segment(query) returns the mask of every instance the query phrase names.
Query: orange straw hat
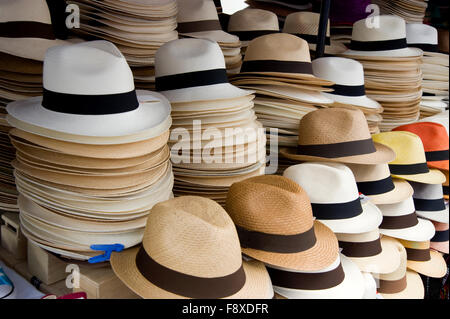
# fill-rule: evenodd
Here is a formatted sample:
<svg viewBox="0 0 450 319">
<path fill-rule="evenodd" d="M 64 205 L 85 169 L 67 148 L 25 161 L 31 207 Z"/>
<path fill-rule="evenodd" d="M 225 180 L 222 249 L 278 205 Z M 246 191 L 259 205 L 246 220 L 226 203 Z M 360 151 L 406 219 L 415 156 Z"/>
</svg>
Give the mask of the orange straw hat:
<svg viewBox="0 0 450 319">
<path fill-rule="evenodd" d="M 425 151 L 427 163 L 429 167 L 449 171 L 449 137 L 444 126 L 440 124 L 431 122 L 418 122 L 413 124 L 403 125 L 396 128 L 393 131 L 407 131 L 415 134 L 421 138 Z"/>
</svg>

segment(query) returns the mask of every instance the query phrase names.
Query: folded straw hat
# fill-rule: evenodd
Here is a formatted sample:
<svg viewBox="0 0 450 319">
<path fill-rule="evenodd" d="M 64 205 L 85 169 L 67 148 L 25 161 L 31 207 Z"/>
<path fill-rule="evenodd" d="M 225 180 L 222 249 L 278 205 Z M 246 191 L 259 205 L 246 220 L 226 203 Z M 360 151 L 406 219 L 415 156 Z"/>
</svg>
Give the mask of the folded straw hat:
<svg viewBox="0 0 450 319">
<path fill-rule="evenodd" d="M 338 247 L 336 238 L 332 231 L 321 223 L 313 220 L 311 205 L 305 191 L 294 182 L 284 177 L 268 175 L 254 177 L 232 184 L 227 194 L 226 209 L 236 225 L 241 243 L 243 253 L 252 258 L 262 261 L 267 264 L 302 271 L 316 271 L 327 267 L 335 261 L 338 255 Z"/>
<path fill-rule="evenodd" d="M 449 224 L 447 223 L 441 223 L 434 221 L 432 221 L 436 231 L 434 236 L 430 241 L 430 248 L 436 250 L 445 254 L 449 254 Z"/>
<path fill-rule="evenodd" d="M 353 24 L 352 38 L 350 46 L 350 50 L 346 51 L 342 54 L 351 56 L 366 57 L 417 57 L 423 54 L 422 50 L 415 48 L 409 48 L 407 44 L 406 35 L 406 25 L 405 20 L 400 17 L 392 15 L 381 15 L 377 17 L 379 23 L 379 27 L 374 27 L 366 22 L 366 19 L 359 20 Z"/>
<path fill-rule="evenodd" d="M 304 163 L 289 167 L 284 171 L 283 176 L 295 182 L 305 190 L 311 202 L 313 214 L 317 219 L 331 229 L 334 233 L 360 233 L 372 231 L 378 227 L 382 220 L 382 214 L 375 205 L 370 202 L 361 203 L 355 179 L 350 169 L 343 164 L 333 163 Z"/>
<path fill-rule="evenodd" d="M 406 240 L 411 240 L 422 241 L 429 240 L 433 237 L 435 232 L 433 224 L 430 221 L 418 218 L 415 212 L 414 202 L 412 197 L 411 197 L 399 203 L 389 204 L 381 204 L 377 206 L 383 214 L 383 222 L 379 227 L 380 231 L 383 235 Z"/>
<path fill-rule="evenodd" d="M 380 204 L 390 204 L 403 201 L 413 195 L 413 189 L 409 183 L 400 179 L 392 179 L 390 173 L 388 164 L 369 165 L 357 164 L 349 164 L 347 165 L 352 171 L 356 180 L 359 192 L 369 197 L 371 202 L 377 205 Z"/>
<path fill-rule="evenodd" d="M 333 108 L 329 109 L 322 109 L 311 112 L 305 115 L 300 121 L 298 139 L 298 148 L 281 148 L 280 153 L 289 159 L 303 161 L 322 161 L 361 164 L 378 164 L 387 163 L 395 159 L 395 154 L 392 149 L 379 143 L 374 143 L 371 137 L 366 119 L 362 111 L 339 108 Z"/>
<path fill-rule="evenodd" d="M 415 241 L 399 240 L 405 248 L 407 253 L 407 267 L 423 275 L 434 278 L 441 278 L 445 276 L 447 271 L 447 266 L 442 254 L 436 251 L 430 249 L 430 241 Z"/>
<path fill-rule="evenodd" d="M 268 299 L 274 297 L 270 279 L 263 264 L 255 261 L 250 262 L 242 261 L 239 239 L 233 222 L 221 206 L 209 199 L 193 196 L 184 196 L 159 203 L 153 207 L 149 215 L 141 246 L 118 253 L 113 253 L 111 257 L 111 265 L 116 274 L 130 289 L 143 298 L 159 298 L 163 299 L 178 298 L 254 298 Z"/>
<path fill-rule="evenodd" d="M 321 78 L 332 81 L 336 84 L 331 87 L 335 90 L 332 92 L 323 92 L 322 94 L 340 104 L 351 105 L 371 109 L 380 109 L 381 105 L 377 102 L 367 97 L 365 93 L 364 71 L 362 64 L 355 60 L 345 58 L 333 57 L 325 57 L 323 58 L 316 59 L 312 62 L 314 75 Z"/>
<path fill-rule="evenodd" d="M 386 299 L 424 299 L 424 286 L 420 276 L 414 271 L 407 269 L 407 254 L 406 250 L 398 240 L 388 237 L 384 237 L 384 241 L 389 241 L 395 246 L 399 253 L 400 257 L 400 265 L 396 270 L 388 274 L 382 274 L 372 273 L 377 282 L 378 290 L 382 297 Z"/>
<path fill-rule="evenodd" d="M 198 39 L 179 39 L 167 43 L 160 47 L 156 54 L 156 63 L 155 67 L 156 77 L 156 90 L 161 92 L 171 103 L 187 102 L 230 99 L 243 97 L 252 93 L 238 88 L 228 82 L 225 66 L 224 56 L 218 44 L 210 40 Z"/>
<path fill-rule="evenodd" d="M 449 220 L 449 208 L 446 204 L 443 197 L 443 190 L 440 184 L 427 184 L 414 182 L 410 182 L 414 190 L 414 196 L 413 194 L 414 203 L 417 215 L 430 220 L 448 224 Z"/>
<path fill-rule="evenodd" d="M 159 125 L 166 121 L 170 116 L 170 104 L 163 96 L 154 94 L 150 92 L 143 92 L 138 96 L 135 90 L 133 76 L 127 62 L 116 46 L 106 41 L 92 41 L 66 46 L 58 46 L 50 48 L 47 52 L 44 63 L 43 80 L 44 92 L 43 96 L 13 102 L 7 106 L 8 117 L 30 125 L 37 129 L 43 127 L 43 135 L 57 139 L 64 139 L 59 133 L 99 138 L 122 137 L 122 143 L 127 142 L 128 135 L 131 142 L 147 139 L 164 133 Z M 139 139 L 132 136 L 140 133 Z"/>
<path fill-rule="evenodd" d="M 421 138 L 424 147 L 427 163 L 429 167 L 449 171 L 449 137 L 447 131 L 444 126 L 438 123 L 428 122 L 417 122 L 419 123 L 414 123 L 397 127 L 392 131 L 407 131 L 415 134 Z"/>
<path fill-rule="evenodd" d="M 434 169 L 429 169 L 426 162 L 426 157 L 422 141 L 421 141 L 420 137 L 413 133 L 402 131 L 395 131 L 391 132 L 385 132 L 373 135 L 372 137 L 375 142 L 383 144 L 389 147 L 395 151 L 396 156 L 395 160 L 389 162 L 389 166 L 392 176 L 410 181 L 432 184 L 441 184 L 445 182 L 445 175 L 438 170 Z"/>
</svg>

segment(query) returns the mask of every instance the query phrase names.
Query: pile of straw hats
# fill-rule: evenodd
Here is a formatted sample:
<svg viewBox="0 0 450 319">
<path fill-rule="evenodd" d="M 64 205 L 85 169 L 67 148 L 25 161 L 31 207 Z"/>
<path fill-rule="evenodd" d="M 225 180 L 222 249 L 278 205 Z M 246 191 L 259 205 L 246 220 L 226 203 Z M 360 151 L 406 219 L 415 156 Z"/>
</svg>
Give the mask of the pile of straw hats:
<svg viewBox="0 0 450 319">
<path fill-rule="evenodd" d="M 408 46 L 422 49 L 424 53 L 422 60 L 421 68 L 423 75 L 422 87 L 423 93 L 422 99 L 420 105 L 421 118 L 430 116 L 443 111 L 448 107 L 448 102 L 449 94 L 448 90 L 449 74 L 449 58 L 448 54 L 438 53 L 438 34 L 437 29 L 431 26 L 423 24 L 406 24 Z"/>
<path fill-rule="evenodd" d="M 146 216 L 153 205 L 172 196 L 173 177 L 169 160 L 170 154 L 167 144 L 171 122 L 169 102 L 160 94 L 135 90 L 132 73 L 124 57 L 112 43 L 103 40 L 49 48 L 45 56 L 43 76 L 44 93 L 42 97 L 36 97 L 7 104 L 8 122 L 15 127 L 10 133 L 12 143 L 16 147 L 17 157 L 13 163 L 17 187 L 20 194 L 19 201 L 21 228 L 25 236 L 43 248 L 66 257 L 85 260 L 96 254 L 90 246 L 121 243 L 125 248 L 138 244 L 142 239 Z"/>
<path fill-rule="evenodd" d="M 176 27 L 177 4 L 176 0 L 147 1 L 125 0 L 108 0 L 104 1 L 84 0 L 71 0 L 67 2 L 80 6 L 80 28 L 72 29 L 78 34 L 90 39 L 104 39 L 115 44 L 126 58 L 133 71 L 137 88 L 154 90 L 154 56 L 158 48 L 164 43 L 178 38 Z"/>
<path fill-rule="evenodd" d="M 180 37 L 184 37 L 206 39 L 217 42 L 222 49 L 226 64 L 227 73 L 232 74 L 238 73 L 242 62 L 241 47 L 241 43 L 238 37 L 223 31 L 214 2 L 211 0 L 178 0 L 177 29 Z"/>
<path fill-rule="evenodd" d="M 421 23 L 424 19 L 426 11 L 428 4 L 428 0 L 398 0 L 394 1 L 384 0 L 372 0 L 372 3 L 378 5 L 382 14 L 389 14 L 398 16 L 402 18 L 409 23 Z"/>
<path fill-rule="evenodd" d="M 417 121 L 419 117 L 419 107 L 422 96 L 421 86 L 422 82 L 422 76 L 420 66 L 420 60 L 422 56 L 422 50 L 407 47 L 406 36 L 406 25 L 402 17 L 383 15 L 376 18 L 380 26 L 376 28 L 367 24 L 365 19 L 356 22 L 353 27 L 352 38 L 349 50 L 345 51 L 342 55 L 356 60 L 362 63 L 364 67 L 366 92 L 368 96 L 381 104 L 384 109 L 382 114 L 383 120 L 380 126 L 381 131 L 388 131 L 397 126 Z"/>
<path fill-rule="evenodd" d="M 156 88 L 171 102 L 173 123 L 170 140 L 172 162 L 174 166 L 175 181 L 174 194 L 179 195 L 195 194 L 214 199 L 224 206 L 228 187 L 234 182 L 253 176 L 264 174 L 265 166 L 265 150 L 266 138 L 261 124 L 257 121 L 253 107 L 254 96 L 251 91 L 243 90 L 228 83 L 223 54 L 218 44 L 212 41 L 203 39 L 179 39 L 166 44 L 159 49 L 156 56 Z"/>
</svg>

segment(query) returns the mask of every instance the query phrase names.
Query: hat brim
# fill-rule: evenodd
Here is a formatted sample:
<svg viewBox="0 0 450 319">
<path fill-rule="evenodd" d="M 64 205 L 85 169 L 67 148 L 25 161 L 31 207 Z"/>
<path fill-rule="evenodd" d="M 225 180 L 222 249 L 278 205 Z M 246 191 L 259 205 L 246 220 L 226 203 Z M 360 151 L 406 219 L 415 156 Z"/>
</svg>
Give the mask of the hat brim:
<svg viewBox="0 0 450 319">
<path fill-rule="evenodd" d="M 145 299 L 188 299 L 187 297 L 181 296 L 162 289 L 153 284 L 144 277 L 139 271 L 136 264 L 136 255 L 141 247 L 136 247 L 118 253 L 114 252 L 111 256 L 110 262 L 113 270 L 120 280 L 135 293 Z M 273 297 L 273 292 L 269 275 L 263 264 L 256 261 L 243 261 L 243 266 L 246 277 L 246 281 L 244 286 L 240 291 L 233 295 L 225 299 L 269 299 Z"/>
<path fill-rule="evenodd" d="M 211 30 L 209 31 L 194 32 L 188 33 L 180 33 L 180 36 L 184 36 L 203 39 L 209 39 L 209 40 L 217 42 L 219 45 L 224 44 L 240 44 L 240 42 L 239 37 L 236 36 L 221 30 Z"/>
<path fill-rule="evenodd" d="M 348 56 L 363 57 L 381 57 L 379 58 L 388 57 L 417 57 L 422 56 L 423 52 L 423 51 L 417 48 L 411 48 L 413 47 L 409 48 L 405 48 L 393 50 L 375 51 L 364 51 L 348 50 L 342 53 L 342 55 Z"/>
<path fill-rule="evenodd" d="M 395 154 L 393 150 L 387 146 L 379 143 L 373 142 L 376 150 L 374 153 L 359 155 L 345 157 L 333 158 L 316 157 L 316 156 L 301 155 L 294 153 L 296 150 L 296 148 L 284 148 L 280 149 L 280 154 L 285 157 L 291 160 L 304 161 L 312 161 L 331 162 L 355 164 L 383 164 L 391 162 L 395 159 Z"/>
<path fill-rule="evenodd" d="M 400 229 L 386 229 L 380 228 L 379 230 L 381 234 L 395 238 L 411 241 L 427 241 L 431 239 L 435 234 L 435 230 L 434 226 L 430 221 L 418 218 L 418 224 L 412 227 Z"/>
<path fill-rule="evenodd" d="M 376 205 L 381 204 L 392 204 L 402 202 L 408 198 L 413 196 L 414 190 L 411 185 L 407 182 L 403 180 L 399 179 L 393 179 L 394 189 L 386 193 L 381 194 L 377 195 L 368 195 L 370 201 Z"/>
<path fill-rule="evenodd" d="M 445 241 L 447 242 L 430 242 L 430 248 L 434 249 L 435 250 L 445 254 L 449 254 L 449 241 Z"/>
<path fill-rule="evenodd" d="M 450 206 L 446 205 L 446 209 L 439 211 L 422 211 L 416 210 L 417 215 L 423 218 L 424 218 L 441 223 L 448 224 L 449 222 L 449 207 Z"/>
<path fill-rule="evenodd" d="M 445 176 L 441 171 L 434 169 L 430 169 L 428 173 L 419 174 L 411 175 L 398 175 L 392 174 L 392 177 L 398 178 L 410 181 L 422 183 L 427 184 L 442 184 L 446 181 L 446 177 Z"/>
<path fill-rule="evenodd" d="M 406 270 L 406 278 L 407 284 L 406 288 L 402 291 L 397 293 L 390 294 L 384 293 L 380 293 L 384 299 L 423 299 L 425 294 L 423 282 L 419 274 L 410 270 Z"/>
<path fill-rule="evenodd" d="M 407 260 L 407 266 L 408 268 L 417 272 L 423 275 L 434 278 L 440 278 L 444 277 L 447 271 L 447 266 L 445 260 L 442 255 L 442 254 L 434 250 L 430 250 L 430 255 L 431 259 L 428 261 L 415 261 Z"/>
<path fill-rule="evenodd" d="M 336 95 L 324 92 L 322 94 L 338 103 L 355 106 L 373 109 L 379 109 L 383 106 L 374 100 L 367 97 L 366 95 L 358 97 L 352 97 L 348 96 Z"/>
</svg>

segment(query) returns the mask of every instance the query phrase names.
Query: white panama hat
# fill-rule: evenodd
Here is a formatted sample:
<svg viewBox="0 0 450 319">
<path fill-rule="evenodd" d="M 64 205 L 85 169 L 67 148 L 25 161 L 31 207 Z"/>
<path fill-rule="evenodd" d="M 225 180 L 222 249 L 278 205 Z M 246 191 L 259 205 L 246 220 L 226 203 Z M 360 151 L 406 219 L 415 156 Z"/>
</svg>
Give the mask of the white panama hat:
<svg viewBox="0 0 450 319">
<path fill-rule="evenodd" d="M 424 218 L 438 222 L 448 224 L 449 222 L 449 208 L 446 204 L 443 197 L 443 187 L 439 184 L 427 184 L 414 182 L 410 182 L 410 183 L 414 190 L 413 198 L 416 211 L 417 215 Z"/>
</svg>

